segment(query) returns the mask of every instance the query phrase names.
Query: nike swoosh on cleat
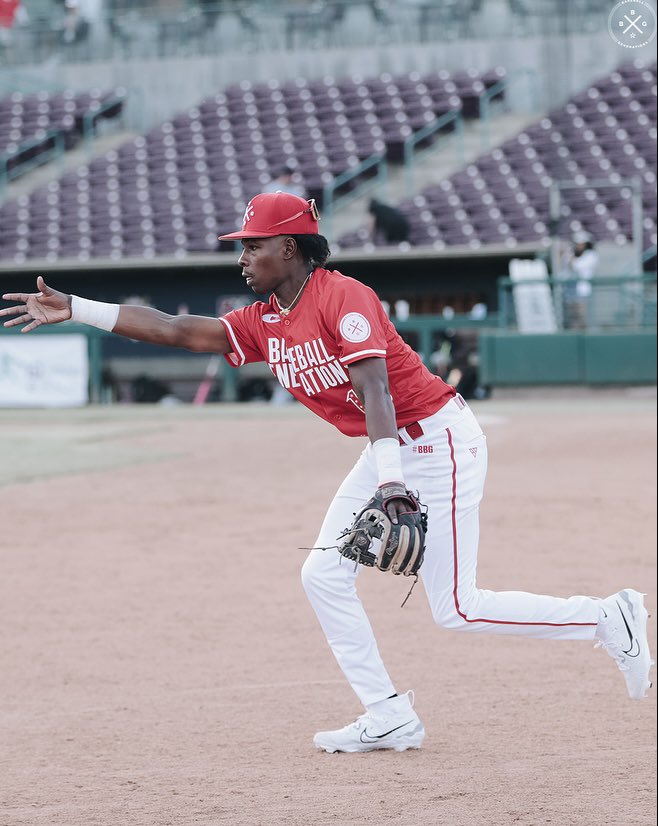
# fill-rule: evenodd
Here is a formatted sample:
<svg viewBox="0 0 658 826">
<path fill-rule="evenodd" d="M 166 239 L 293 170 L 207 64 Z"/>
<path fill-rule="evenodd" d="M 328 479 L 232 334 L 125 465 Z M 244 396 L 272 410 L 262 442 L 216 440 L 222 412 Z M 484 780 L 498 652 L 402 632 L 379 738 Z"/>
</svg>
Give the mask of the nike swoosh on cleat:
<svg viewBox="0 0 658 826">
<path fill-rule="evenodd" d="M 623 652 L 628 656 L 634 658 L 640 656 L 640 646 L 637 640 L 634 639 L 631 646 L 629 650 Z"/>
<path fill-rule="evenodd" d="M 392 729 L 391 730 L 379 735 L 368 735 L 366 728 L 360 735 L 360 741 L 363 743 L 371 743 L 381 739 L 404 727 L 415 721 L 411 720 L 399 726 Z M 372 738 L 370 739 L 364 740 L 364 735 L 367 737 Z"/>
<path fill-rule="evenodd" d="M 622 649 L 629 657 L 637 657 L 640 653 L 640 647 L 638 642 L 635 638 L 625 617 L 622 606 L 618 603 L 620 610 L 630 641 L 630 646 L 628 650 Z"/>
</svg>

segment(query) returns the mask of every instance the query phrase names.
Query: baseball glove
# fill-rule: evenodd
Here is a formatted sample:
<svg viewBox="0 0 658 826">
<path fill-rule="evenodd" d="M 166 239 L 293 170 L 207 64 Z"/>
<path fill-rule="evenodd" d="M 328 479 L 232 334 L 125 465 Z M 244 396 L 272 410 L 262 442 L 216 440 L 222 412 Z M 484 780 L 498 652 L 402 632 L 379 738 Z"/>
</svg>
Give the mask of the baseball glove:
<svg viewBox="0 0 658 826">
<path fill-rule="evenodd" d="M 392 483 L 379 487 L 375 494 L 355 516 L 353 523 L 339 538 L 338 550 L 344 557 L 363 565 L 405 576 L 416 576 L 423 561 L 427 528 L 427 508 L 402 483 Z M 386 505 L 394 499 L 406 502 L 407 511 L 398 515 L 397 524 L 392 521 Z"/>
</svg>

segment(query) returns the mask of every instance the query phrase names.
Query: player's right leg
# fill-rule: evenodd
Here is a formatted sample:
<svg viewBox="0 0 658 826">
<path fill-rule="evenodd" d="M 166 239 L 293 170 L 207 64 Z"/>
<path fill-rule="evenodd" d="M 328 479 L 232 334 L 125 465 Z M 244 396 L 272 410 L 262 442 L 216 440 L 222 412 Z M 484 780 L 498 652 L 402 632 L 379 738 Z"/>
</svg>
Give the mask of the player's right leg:
<svg viewBox="0 0 658 826">
<path fill-rule="evenodd" d="M 434 427 L 432 420 L 422 424 L 432 450 L 406 454 L 405 473 L 407 484 L 420 490 L 421 498 L 429 509 L 429 529 L 424 563 L 420 571 L 435 622 L 443 627 L 473 633 L 489 633 L 564 640 L 599 640 L 624 673 L 630 698 L 641 699 L 650 685 L 649 673 L 652 664 L 646 631 L 647 617 L 641 594 L 629 588 L 605 600 L 582 595 L 565 598 L 518 591 L 494 591 L 476 587 L 476 574 L 479 533 L 479 509 L 486 469 L 486 442 L 465 407 L 459 418 L 453 414 L 446 428 Z"/>
<path fill-rule="evenodd" d="M 342 557 L 335 548 L 339 536 L 353 521 L 354 515 L 372 495 L 377 485 L 377 477 L 371 453 L 363 455 L 341 486 L 329 508 L 317 539 L 302 569 L 302 582 L 338 664 L 366 710 L 354 723 L 337 730 L 318 732 L 313 740 L 316 746 L 329 752 L 342 751 L 351 752 L 390 748 L 400 750 L 419 747 L 424 737 L 424 729 L 415 711 L 409 693 L 398 696 L 381 658 L 372 628 L 356 590 L 356 583 L 359 567 Z"/>
<path fill-rule="evenodd" d="M 413 691 L 405 694 L 393 697 L 371 706 L 357 720 L 341 729 L 318 732 L 313 739 L 316 747 L 331 753 L 338 752 L 362 752 L 386 749 L 401 751 L 420 748 L 425 736 L 424 728 L 413 707 Z"/>
<path fill-rule="evenodd" d="M 601 617 L 597 629 L 598 646 L 604 648 L 617 664 L 625 679 L 629 696 L 633 699 L 643 699 L 652 684 L 649 677 L 651 668 L 654 663 L 650 654 L 647 635 L 647 626 L 648 614 L 644 605 L 643 594 L 631 589 L 625 589 L 600 602 Z"/>
</svg>

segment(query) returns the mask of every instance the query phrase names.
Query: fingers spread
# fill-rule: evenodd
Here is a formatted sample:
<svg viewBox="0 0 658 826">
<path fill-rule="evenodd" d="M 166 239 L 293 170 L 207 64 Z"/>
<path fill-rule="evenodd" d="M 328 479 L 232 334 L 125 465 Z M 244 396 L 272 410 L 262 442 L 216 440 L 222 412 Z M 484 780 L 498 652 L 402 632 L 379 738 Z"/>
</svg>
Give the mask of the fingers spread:
<svg viewBox="0 0 658 826">
<path fill-rule="evenodd" d="M 28 300 L 29 294 L 19 293 L 6 293 L 8 294 L 3 294 L 2 298 L 5 300 L 10 301 L 26 302 Z"/>
<path fill-rule="evenodd" d="M 29 314 L 25 314 L 19 317 L 5 322 L 3 326 L 8 327 L 15 326 L 21 324 L 25 324 L 29 322 L 33 322 L 32 316 Z"/>
<path fill-rule="evenodd" d="M 21 329 L 20 333 L 27 333 L 35 329 L 43 323 L 37 319 L 33 320 L 23 328 Z M 26 318 L 30 318 L 29 316 Z"/>
<path fill-rule="evenodd" d="M 15 315 L 20 312 L 25 312 L 27 309 L 26 305 L 17 305 L 7 308 L 0 309 L 0 316 L 4 316 Z"/>
</svg>

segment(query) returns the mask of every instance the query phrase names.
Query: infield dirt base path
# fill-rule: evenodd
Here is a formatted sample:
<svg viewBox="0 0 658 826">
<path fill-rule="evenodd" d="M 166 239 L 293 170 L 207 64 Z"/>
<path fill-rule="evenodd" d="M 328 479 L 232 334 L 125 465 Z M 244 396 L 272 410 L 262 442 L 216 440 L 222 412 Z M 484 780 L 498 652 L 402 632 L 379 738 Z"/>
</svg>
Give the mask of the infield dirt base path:
<svg viewBox="0 0 658 826">
<path fill-rule="evenodd" d="M 216 826 L 380 826 L 540 826 L 647 826 L 656 822 L 656 691 L 645 702 L 631 702 L 613 660 L 590 644 L 460 634 L 435 628 L 421 587 L 400 610 L 409 581 L 365 570 L 359 582 L 383 655 L 400 692 L 412 687 L 428 735 L 422 751 L 329 756 L 312 748 L 314 730 L 345 725 L 362 711 L 332 657 L 300 585 L 299 570 L 334 491 L 358 454 L 362 440 L 346 439 L 299 407 L 201 407 L 123 407 L 51 412 L 0 411 L 0 681 L 0 825 L 5 826 Z M 655 390 L 497 398 L 474 406 L 489 439 L 490 469 L 483 508 L 479 576 L 480 587 L 605 596 L 627 585 L 648 592 L 651 642 L 656 647 L 656 417 Z"/>
</svg>

